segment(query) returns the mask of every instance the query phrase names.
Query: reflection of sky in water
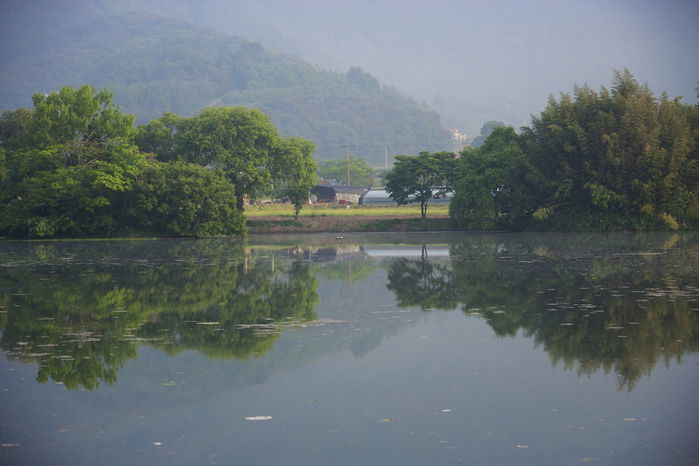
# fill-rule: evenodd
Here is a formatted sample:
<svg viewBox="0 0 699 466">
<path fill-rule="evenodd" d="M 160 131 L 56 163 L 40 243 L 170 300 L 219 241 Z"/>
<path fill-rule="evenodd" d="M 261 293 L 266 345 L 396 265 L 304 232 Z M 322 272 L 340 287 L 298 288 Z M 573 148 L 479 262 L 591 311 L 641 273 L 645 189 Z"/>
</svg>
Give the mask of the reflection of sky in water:
<svg viewBox="0 0 699 466">
<path fill-rule="evenodd" d="M 423 248 L 412 246 L 407 246 L 405 247 L 395 247 L 391 248 L 385 247 L 381 248 L 365 247 L 362 250 L 370 257 L 422 257 L 426 255 L 428 257 L 449 257 L 449 248 L 446 246 L 428 246 L 423 249 Z"/>
<path fill-rule="evenodd" d="M 182 347 L 170 357 L 167 343 L 142 341 L 121 368 L 113 385 L 101 384 L 95 391 L 69 390 L 53 381 L 38 385 L 36 365 L 1 358 L 0 373 L 0 462 L 6 464 L 153 464 L 509 464 L 677 464 L 698 459 L 693 434 L 699 426 L 693 409 L 699 389 L 697 341 L 678 342 L 677 333 L 696 323 L 697 242 L 682 241 L 663 251 L 661 241 L 613 256 L 593 250 L 577 237 L 554 237 L 521 247 L 515 240 L 452 243 L 452 260 L 421 261 L 421 244 L 398 249 L 363 245 L 363 250 L 406 250 L 416 254 L 370 259 L 338 255 L 334 261 L 308 264 L 318 281 L 314 320 L 283 325 L 263 349 L 239 359 L 207 353 L 193 335 L 179 334 L 180 338 L 200 346 Z M 250 287 L 256 272 L 274 270 L 285 283 L 286 256 L 265 250 L 240 263 L 248 278 L 230 281 Z M 630 368 L 603 364 L 625 356 L 624 348 L 641 348 L 622 364 L 648 368 L 631 389 L 619 387 L 618 371 Z M 209 282 L 220 272 L 213 259 L 198 254 L 193 267 L 178 265 L 171 280 L 184 270 L 195 284 L 200 268 Z M 208 336 L 217 326 L 184 322 L 185 318 L 154 330 L 177 328 Z M 213 286 L 212 310 L 202 322 L 218 318 L 225 334 L 223 295 Z M 6 266 L 1 272 L 0 297 L 31 287 L 9 280 Z M 402 285 L 389 271 L 419 273 L 420 283 Z M 636 331 L 646 317 L 655 319 L 657 332 Z M 443 295 L 449 311 L 440 311 L 431 304 L 435 294 Z M 114 272 L 110 277 L 124 289 L 130 282 Z M 152 256 L 139 270 L 158 269 Z M 428 258 L 437 257 L 445 249 L 428 247 Z M 669 349 L 674 344 L 680 357 L 662 357 Z M 596 370 L 580 372 L 592 357 Z M 586 334 L 583 329 L 601 324 L 601 330 Z M 144 272 L 131 286 L 147 283 Z M 402 298 L 415 300 L 416 305 L 399 305 Z M 160 315 L 177 316 L 164 307 Z M 654 356 L 651 366 L 639 360 Z M 626 318 L 625 322 L 609 321 L 613 317 Z M 613 259 L 589 262 L 599 256 Z"/>
</svg>

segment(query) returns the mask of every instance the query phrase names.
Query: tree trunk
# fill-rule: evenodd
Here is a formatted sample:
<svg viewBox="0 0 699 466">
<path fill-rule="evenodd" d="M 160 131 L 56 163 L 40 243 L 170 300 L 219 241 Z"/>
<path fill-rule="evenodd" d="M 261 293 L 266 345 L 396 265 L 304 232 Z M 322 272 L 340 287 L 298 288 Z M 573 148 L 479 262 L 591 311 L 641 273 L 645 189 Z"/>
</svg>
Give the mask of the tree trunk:
<svg viewBox="0 0 699 466">
<path fill-rule="evenodd" d="M 239 212 L 244 212 L 244 195 L 237 195 L 236 198 L 236 207 Z"/>
</svg>

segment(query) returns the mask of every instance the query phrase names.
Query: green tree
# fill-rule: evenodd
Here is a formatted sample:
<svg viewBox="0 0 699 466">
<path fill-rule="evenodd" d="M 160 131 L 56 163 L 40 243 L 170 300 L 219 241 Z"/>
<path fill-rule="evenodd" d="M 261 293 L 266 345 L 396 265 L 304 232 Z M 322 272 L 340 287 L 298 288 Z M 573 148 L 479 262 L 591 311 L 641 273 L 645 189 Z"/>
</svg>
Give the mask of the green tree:
<svg viewBox="0 0 699 466">
<path fill-rule="evenodd" d="M 111 234 L 119 228 L 113 217 L 113 202 L 117 194 L 130 189 L 136 175 L 145 163 L 145 159 L 132 143 L 133 129 L 133 117 L 122 113 L 111 101 L 111 95 L 107 90 L 98 92 L 86 85 L 76 90 L 66 87 L 51 95 L 34 94 L 34 110 L 30 113 L 22 112 L 22 123 L 13 125 L 16 130 L 13 136 L 2 142 L 6 149 L 5 157 L 6 183 L 0 195 L 0 230 L 14 236 L 41 237 L 59 235 Z M 20 115 L 17 109 L 13 117 Z"/>
<path fill-rule="evenodd" d="M 681 223 L 687 222 L 698 191 L 696 150 L 693 146 L 689 116 L 690 107 L 664 94 L 657 99 L 647 86 L 639 84 L 628 70 L 616 71 L 611 91 L 603 88 L 598 93 L 586 86 L 575 88 L 574 96 L 563 94 L 559 102 L 552 98 L 540 116 L 533 117 L 531 126 L 522 130 L 528 161 L 540 179 L 537 218 L 545 223 L 568 222 L 575 218 L 603 219 L 617 217 L 624 226 L 676 229 Z"/>
<path fill-rule="evenodd" d="M 5 111 L 0 118 L 0 145 L 9 148 L 15 147 L 21 145 L 34 112 L 32 109 L 24 108 L 17 108 L 19 109 Z"/>
<path fill-rule="evenodd" d="M 471 147 L 479 147 L 483 145 L 485 141 L 495 128 L 507 126 L 502 121 L 491 120 L 483 124 L 479 136 L 476 136 L 471 142 Z"/>
<path fill-rule="evenodd" d="M 27 140 L 34 147 L 43 148 L 55 145 L 68 144 L 74 146 L 76 150 L 84 146 L 97 146 L 105 150 L 118 143 L 131 143 L 134 130 L 134 116 L 123 113 L 113 102 L 113 96 L 107 89 L 97 92 L 92 86 L 84 85 L 76 90 L 71 87 L 63 86 L 60 91 L 46 95 L 38 93 L 33 95 L 34 111 L 27 128 Z"/>
<path fill-rule="evenodd" d="M 461 227 L 468 229 L 486 229 L 496 227 L 513 227 L 519 225 L 524 217 L 531 214 L 528 204 L 531 198 L 527 184 L 527 168 L 524 162 L 524 154 L 518 136 L 512 127 L 496 127 L 481 148 L 465 148 L 458 162 L 458 181 L 455 188 L 455 194 L 450 206 L 450 214 Z"/>
<path fill-rule="evenodd" d="M 196 165 L 179 162 L 167 163 L 156 162 L 145 167 L 139 175 L 132 190 L 124 194 L 121 204 L 124 206 L 123 223 L 134 230 L 169 236 L 214 236 L 240 234 L 245 232 L 245 224 L 242 215 L 235 207 L 235 198 L 234 187 L 223 173 Z"/>
<path fill-rule="evenodd" d="M 271 156 L 279 137 L 275 128 L 271 123 L 268 117 L 258 110 L 241 107 L 229 108 L 207 108 L 193 117 L 183 120 L 178 127 L 177 139 L 178 143 L 177 151 L 185 160 L 205 166 L 222 170 L 235 186 L 238 210 L 243 211 L 245 197 L 254 198 L 264 190 L 269 189 L 272 181 L 271 166 Z"/>
<path fill-rule="evenodd" d="M 489 227 L 495 225 L 532 229 L 565 230 L 674 229 L 699 226 L 699 161 L 696 108 L 663 94 L 657 99 L 647 86 L 639 84 L 628 70 L 616 71 L 611 91 L 603 87 L 598 93 L 587 86 L 575 87 L 573 95 L 562 94 L 559 100 L 550 97 L 546 107 L 515 140 L 502 146 L 504 133 L 494 130 L 480 151 L 464 151 L 461 174 L 462 180 L 457 185 L 453 215 L 464 227 Z"/>
<path fill-rule="evenodd" d="M 355 186 L 374 187 L 377 183 L 377 170 L 369 165 L 364 158 L 357 158 L 350 154 L 346 159 L 321 161 L 318 165 L 318 175 L 322 178 L 328 180 L 335 180 L 343 184 L 347 185 L 351 184 Z M 349 168 L 349 179 L 348 176 L 348 166 Z"/>
<path fill-rule="evenodd" d="M 136 129 L 135 142 L 141 151 L 147 153 L 156 154 L 159 160 L 165 162 L 177 159 L 177 144 L 176 137 L 179 125 L 183 119 L 174 113 L 166 112 L 158 119 L 153 120 L 147 124 L 141 125 Z"/>
<path fill-rule="evenodd" d="M 433 153 L 423 152 L 417 156 L 398 155 L 392 170 L 386 174 L 386 188 L 393 200 L 400 205 L 411 203 L 420 203 L 422 218 L 426 218 L 427 206 L 430 199 L 444 197 L 446 193 L 452 190 L 455 179 L 456 158 L 453 153 L 445 152 Z"/>
<path fill-rule="evenodd" d="M 283 197 L 288 197 L 294 206 L 295 217 L 296 219 L 304 204 L 309 199 L 309 191 L 317 182 L 316 163 L 313 157 L 315 147 L 312 142 L 301 138 L 292 137 L 279 142 L 272 159 L 272 168 L 275 190 Z"/>
<path fill-rule="evenodd" d="M 185 118 L 169 113 L 137 129 L 136 141 L 141 150 L 155 154 L 158 160 L 167 161 L 179 160 L 195 163 L 209 168 L 221 170 L 235 186 L 236 206 L 242 213 L 245 197 L 253 199 L 269 191 L 273 187 L 283 190 L 283 195 L 290 197 L 295 204 L 299 207 L 308 195 L 303 193 L 313 185 L 316 167 L 312 157 L 315 147 L 311 142 L 300 138 L 282 139 L 267 116 L 258 110 L 241 107 L 219 107 L 206 109 L 193 117 Z"/>
</svg>

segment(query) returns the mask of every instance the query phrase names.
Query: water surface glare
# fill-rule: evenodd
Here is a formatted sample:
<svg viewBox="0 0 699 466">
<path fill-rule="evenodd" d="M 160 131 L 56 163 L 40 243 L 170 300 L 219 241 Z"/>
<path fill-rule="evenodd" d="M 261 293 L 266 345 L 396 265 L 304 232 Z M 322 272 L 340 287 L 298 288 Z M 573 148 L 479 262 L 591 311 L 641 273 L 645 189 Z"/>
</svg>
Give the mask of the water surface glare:
<svg viewBox="0 0 699 466">
<path fill-rule="evenodd" d="M 697 443 L 699 384 L 699 234 L 546 235 L 505 234 L 347 234 L 340 242 L 332 235 L 250 237 L 246 242 L 227 239 L 150 241 L 0 242 L 0 464 L 90 464 L 401 465 L 500 464 L 504 465 L 657 464 L 693 464 L 699 460 Z"/>
</svg>

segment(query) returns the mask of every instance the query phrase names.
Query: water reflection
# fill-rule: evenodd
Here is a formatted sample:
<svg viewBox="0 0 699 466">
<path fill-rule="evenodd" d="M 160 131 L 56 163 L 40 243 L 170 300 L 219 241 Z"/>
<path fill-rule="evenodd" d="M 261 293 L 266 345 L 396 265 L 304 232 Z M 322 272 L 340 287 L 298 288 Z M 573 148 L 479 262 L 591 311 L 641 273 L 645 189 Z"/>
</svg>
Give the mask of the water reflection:
<svg viewBox="0 0 699 466">
<path fill-rule="evenodd" d="M 434 239 L 430 244 L 365 242 L 350 244 L 249 246 L 230 240 L 44 243 L 4 243 L 0 253 L 0 343 L 8 358 L 38 363 L 37 381 L 63 383 L 68 389 L 91 388 L 116 382 L 118 372 L 128 360 L 136 358 L 138 345 L 148 344 L 172 355 L 192 349 L 214 358 L 250 359 L 264 356 L 276 345 L 283 329 L 315 321 L 336 309 L 330 325 L 313 336 L 313 345 L 291 344 L 285 351 L 285 361 L 308 359 L 309 355 L 349 348 L 359 358 L 380 345 L 384 336 L 417 324 L 400 309 L 415 307 L 426 311 L 459 309 L 467 315 L 484 319 L 498 337 L 525 335 L 548 352 L 554 365 L 586 375 L 600 371 L 617 374 L 619 389 L 632 390 L 643 376 L 648 376 L 659 361 L 667 363 L 699 349 L 699 243 L 696 235 L 461 235 Z M 319 310 L 319 282 L 325 282 L 324 308 Z M 388 290 L 396 302 L 375 301 Z M 370 282 L 358 295 L 351 294 L 352 286 Z"/>
<path fill-rule="evenodd" d="M 1 346 L 10 359 L 39 362 L 37 380 L 42 383 L 52 379 L 71 389 L 82 387 L 93 390 L 101 384 L 116 382 L 118 371 L 128 360 L 137 356 L 137 344 L 149 343 L 173 354 L 186 349 L 198 350 L 210 356 L 242 359 L 262 355 L 272 347 L 283 327 L 316 319 L 315 308 L 318 302 L 317 283 L 306 262 L 275 261 L 274 255 L 248 250 L 237 242 L 217 240 L 205 241 L 67 243 L 40 244 L 16 243 L 3 251 L 0 272 L 0 312 Z"/>
<path fill-rule="evenodd" d="M 577 370 L 580 375 L 588 375 L 600 370 L 617 374 L 619 389 L 632 390 L 642 376 L 649 375 L 659 361 L 681 360 L 683 353 L 699 351 L 699 287 L 698 247 L 695 236 L 576 236 L 557 236 L 480 237 L 470 237 L 452 244 L 448 261 L 435 261 L 426 256 L 416 259 L 399 258 L 388 262 L 388 285 L 402 306 L 418 306 L 425 310 L 459 308 L 466 313 L 484 318 L 498 336 L 513 336 L 519 332 L 533 339 L 547 351 L 555 365 Z"/>
</svg>

